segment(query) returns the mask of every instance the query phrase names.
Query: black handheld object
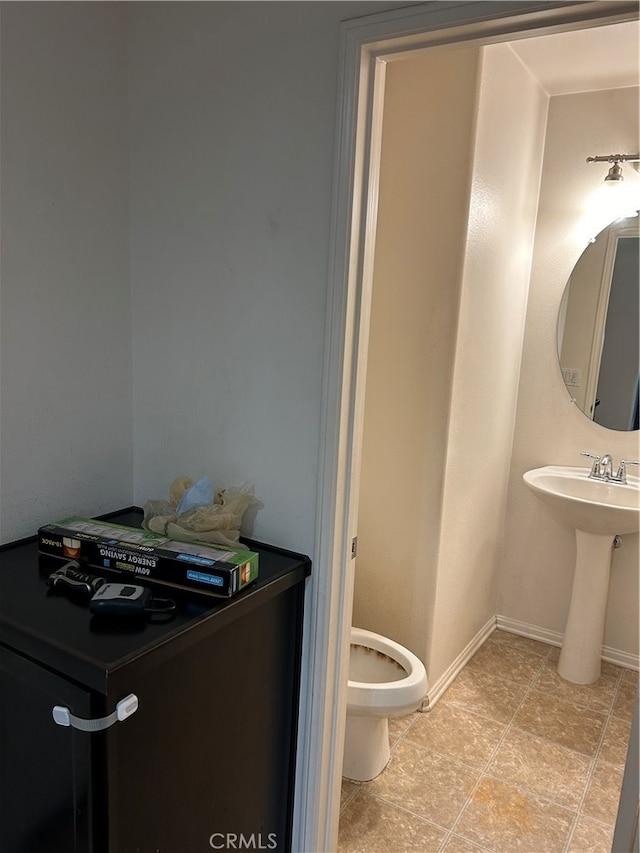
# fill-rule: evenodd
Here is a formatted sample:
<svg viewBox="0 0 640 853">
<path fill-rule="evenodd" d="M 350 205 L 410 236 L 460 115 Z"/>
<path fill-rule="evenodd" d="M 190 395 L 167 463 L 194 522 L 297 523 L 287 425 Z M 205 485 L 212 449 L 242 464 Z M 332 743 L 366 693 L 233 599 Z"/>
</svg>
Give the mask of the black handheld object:
<svg viewBox="0 0 640 853">
<path fill-rule="evenodd" d="M 50 574 L 47 581 L 52 590 L 77 594 L 86 597 L 93 595 L 106 583 L 105 578 L 84 572 L 80 563 L 73 559 Z"/>
<path fill-rule="evenodd" d="M 141 617 L 158 614 L 163 615 L 172 614 L 175 609 L 175 603 L 168 599 L 154 599 L 150 591 L 144 587 L 132 584 L 106 583 L 95 593 L 89 603 L 89 609 L 95 616 L 116 617 Z"/>
</svg>

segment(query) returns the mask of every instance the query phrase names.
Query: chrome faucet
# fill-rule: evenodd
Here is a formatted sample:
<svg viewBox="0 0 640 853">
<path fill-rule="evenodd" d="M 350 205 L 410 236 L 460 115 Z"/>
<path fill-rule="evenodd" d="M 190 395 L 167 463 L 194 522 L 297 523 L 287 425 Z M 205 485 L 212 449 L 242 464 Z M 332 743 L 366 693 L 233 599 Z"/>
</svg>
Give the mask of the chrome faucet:
<svg viewBox="0 0 640 853">
<path fill-rule="evenodd" d="M 601 478 L 608 481 L 612 479 L 613 475 L 613 458 L 611 454 L 607 453 L 600 459 L 600 474 Z"/>
<path fill-rule="evenodd" d="M 583 452 L 580 454 L 594 460 L 589 474 L 589 478 L 601 480 L 612 483 L 627 484 L 627 478 L 626 465 L 640 465 L 640 461 L 636 461 L 622 460 L 615 476 L 613 473 L 613 459 L 611 454 L 607 453 L 601 457 L 587 452 Z"/>
</svg>

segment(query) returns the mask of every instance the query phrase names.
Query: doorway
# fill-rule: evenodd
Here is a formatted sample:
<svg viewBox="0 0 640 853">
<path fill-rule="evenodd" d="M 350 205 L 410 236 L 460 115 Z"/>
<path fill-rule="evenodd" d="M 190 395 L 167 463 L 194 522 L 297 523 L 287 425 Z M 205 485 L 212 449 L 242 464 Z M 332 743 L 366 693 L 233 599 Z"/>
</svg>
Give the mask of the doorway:
<svg viewBox="0 0 640 853">
<path fill-rule="evenodd" d="M 308 849 L 334 849 L 338 818 L 341 746 L 344 729 L 345 690 L 344 685 L 354 581 L 354 564 L 363 414 L 363 385 L 366 368 L 378 192 L 378 175 L 382 126 L 381 110 L 387 61 L 428 47 L 464 41 L 487 45 L 522 37 L 633 19 L 638 10 L 634 3 L 531 4 L 518 2 L 480 4 L 454 3 L 426 4 L 345 24 L 342 62 L 340 136 L 335 184 L 334 229 L 331 302 L 328 323 L 324 418 L 326 427 L 322 463 L 325 474 L 320 493 L 319 538 L 320 564 L 328 568 L 324 590 L 324 603 L 317 614 L 314 644 L 323 650 L 326 672 L 315 664 L 311 678 L 324 698 L 323 711 L 316 720 L 315 746 L 308 742 L 313 733 L 306 732 L 309 767 L 305 791 L 306 809 L 316 809 L 318 835 Z"/>
</svg>

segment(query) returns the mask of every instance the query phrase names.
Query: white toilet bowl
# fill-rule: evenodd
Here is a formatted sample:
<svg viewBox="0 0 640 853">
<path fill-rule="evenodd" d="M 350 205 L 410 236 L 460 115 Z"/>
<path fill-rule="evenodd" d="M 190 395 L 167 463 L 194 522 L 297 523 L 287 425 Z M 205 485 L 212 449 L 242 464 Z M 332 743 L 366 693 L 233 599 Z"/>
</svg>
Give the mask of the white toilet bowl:
<svg viewBox="0 0 640 853">
<path fill-rule="evenodd" d="M 413 653 L 388 638 L 364 629 L 352 628 L 349 671 L 343 776 L 354 781 L 367 781 L 376 777 L 387 765 L 390 755 L 388 725 L 388 717 L 405 715 L 418 708 L 427 692 L 428 682 L 425 667 Z"/>
</svg>

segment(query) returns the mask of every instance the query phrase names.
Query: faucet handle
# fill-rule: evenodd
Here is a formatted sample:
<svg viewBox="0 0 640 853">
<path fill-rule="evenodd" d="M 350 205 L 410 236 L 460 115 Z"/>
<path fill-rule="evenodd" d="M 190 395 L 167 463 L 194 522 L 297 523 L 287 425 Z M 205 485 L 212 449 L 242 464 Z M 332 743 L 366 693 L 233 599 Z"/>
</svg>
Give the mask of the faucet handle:
<svg viewBox="0 0 640 853">
<path fill-rule="evenodd" d="M 599 470 L 598 466 L 600 462 L 601 456 L 597 455 L 586 452 L 581 452 L 581 455 L 588 458 L 593 459 L 594 461 L 591 468 L 590 475 L 591 476 L 597 475 Z"/>
<path fill-rule="evenodd" d="M 626 481 L 626 465 L 640 465 L 640 460 L 635 461 L 627 460 L 621 460 L 619 468 L 615 478 L 625 485 Z"/>
</svg>

